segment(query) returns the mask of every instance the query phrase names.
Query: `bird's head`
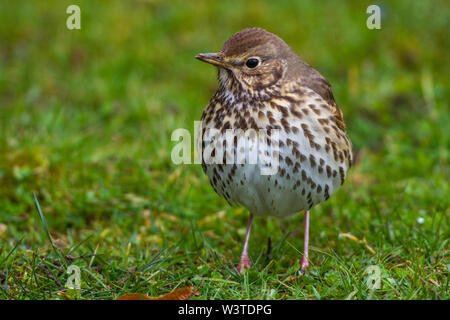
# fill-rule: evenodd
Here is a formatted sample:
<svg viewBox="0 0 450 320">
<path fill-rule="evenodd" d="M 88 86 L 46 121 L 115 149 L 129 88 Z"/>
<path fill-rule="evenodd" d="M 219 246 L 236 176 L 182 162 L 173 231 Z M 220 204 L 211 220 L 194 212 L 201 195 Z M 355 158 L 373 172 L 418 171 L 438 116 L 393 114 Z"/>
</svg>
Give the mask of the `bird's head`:
<svg viewBox="0 0 450 320">
<path fill-rule="evenodd" d="M 197 59 L 219 67 L 219 80 L 222 85 L 231 89 L 237 84 L 244 89 L 255 91 L 260 91 L 266 88 L 279 84 L 285 76 L 288 68 L 288 64 L 298 58 L 285 42 L 279 37 L 260 28 L 249 28 L 241 31 L 235 34 L 225 42 L 220 52 L 216 53 L 203 53 L 196 55 Z"/>
</svg>

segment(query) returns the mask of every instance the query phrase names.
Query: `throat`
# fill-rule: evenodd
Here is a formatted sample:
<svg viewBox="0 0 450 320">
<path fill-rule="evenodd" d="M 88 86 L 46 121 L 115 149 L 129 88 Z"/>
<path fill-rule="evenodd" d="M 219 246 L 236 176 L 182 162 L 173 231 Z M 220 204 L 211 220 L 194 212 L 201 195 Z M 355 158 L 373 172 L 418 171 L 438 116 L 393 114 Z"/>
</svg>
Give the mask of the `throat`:
<svg viewBox="0 0 450 320">
<path fill-rule="evenodd" d="M 221 101 L 226 103 L 227 105 L 242 104 L 243 109 L 247 105 L 257 105 L 262 102 L 270 100 L 274 97 L 280 95 L 280 88 L 278 85 L 274 85 L 263 88 L 253 88 L 240 81 L 236 77 L 236 76 L 231 70 L 219 68 L 218 78 L 220 85 L 217 94 Z"/>
</svg>

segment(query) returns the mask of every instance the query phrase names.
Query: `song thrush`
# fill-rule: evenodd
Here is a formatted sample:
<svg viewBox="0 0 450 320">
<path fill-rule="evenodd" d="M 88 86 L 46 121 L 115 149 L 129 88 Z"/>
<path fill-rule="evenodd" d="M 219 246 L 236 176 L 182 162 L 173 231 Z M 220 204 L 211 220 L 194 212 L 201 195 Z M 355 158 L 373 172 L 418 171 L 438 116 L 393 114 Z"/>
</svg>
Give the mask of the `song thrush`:
<svg viewBox="0 0 450 320">
<path fill-rule="evenodd" d="M 249 150 L 238 150 L 240 136 L 228 142 L 223 135 L 214 135 L 209 143 L 202 142 L 202 167 L 215 191 L 232 205 L 246 206 L 250 213 L 246 236 L 238 270 L 247 269 L 251 266 L 247 251 L 253 216 L 268 216 L 285 217 L 305 210 L 304 239 L 304 252 L 300 264 L 303 271 L 308 267 L 309 211 L 314 205 L 324 202 L 343 184 L 352 162 L 352 147 L 347 135 L 342 113 L 335 102 L 330 84 L 321 74 L 299 58 L 281 38 L 260 28 L 251 28 L 238 32 L 226 41 L 219 53 L 199 53 L 196 58 L 218 67 L 219 87 L 202 114 L 202 139 L 210 128 L 223 133 L 231 129 L 254 130 L 266 130 L 269 138 L 258 140 L 258 155 L 264 154 L 270 157 L 278 157 L 278 169 L 275 174 L 261 174 L 262 163 L 238 163 L 228 162 L 228 152 L 243 152 L 248 158 Z M 216 148 L 222 146 L 227 149 L 221 161 L 207 161 L 204 152 L 208 146 L 213 146 L 209 158 L 216 155 Z M 270 153 L 271 144 L 278 144 L 277 152 Z M 278 130 L 278 138 L 274 141 L 271 130 Z M 231 160 L 237 161 L 235 153 L 231 153 Z"/>
</svg>

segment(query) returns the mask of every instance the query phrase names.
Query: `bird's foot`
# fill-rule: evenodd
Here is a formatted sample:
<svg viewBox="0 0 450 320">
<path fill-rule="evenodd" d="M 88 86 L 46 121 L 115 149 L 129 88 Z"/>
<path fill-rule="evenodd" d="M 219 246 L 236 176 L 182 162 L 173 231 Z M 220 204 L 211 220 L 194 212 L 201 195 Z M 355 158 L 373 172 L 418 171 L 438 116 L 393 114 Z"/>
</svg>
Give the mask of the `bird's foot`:
<svg viewBox="0 0 450 320">
<path fill-rule="evenodd" d="M 308 258 L 302 257 L 301 262 L 300 260 L 300 264 L 301 270 L 299 271 L 303 274 L 307 271 L 309 264 L 308 260 L 306 259 Z"/>
<path fill-rule="evenodd" d="M 252 265 L 248 256 L 242 256 L 239 265 L 237 267 L 238 272 L 241 274 L 245 271 L 243 270 L 248 270 Z"/>
</svg>

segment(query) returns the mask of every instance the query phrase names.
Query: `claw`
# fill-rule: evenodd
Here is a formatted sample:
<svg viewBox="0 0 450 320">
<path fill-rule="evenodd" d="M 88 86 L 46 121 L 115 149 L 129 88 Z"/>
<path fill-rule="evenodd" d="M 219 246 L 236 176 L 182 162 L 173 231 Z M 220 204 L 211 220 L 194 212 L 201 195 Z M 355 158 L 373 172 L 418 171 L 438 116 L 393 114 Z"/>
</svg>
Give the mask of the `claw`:
<svg viewBox="0 0 450 320">
<path fill-rule="evenodd" d="M 309 265 L 309 264 L 308 260 L 304 257 L 303 256 L 300 262 L 301 272 L 303 273 L 308 270 L 307 269 Z"/>
<path fill-rule="evenodd" d="M 238 273 L 242 274 L 244 270 L 242 269 L 248 270 L 252 265 L 248 256 L 248 244 L 253 218 L 253 216 L 250 212 L 245 240 L 243 250 L 241 256 L 240 263 L 237 267 Z"/>
<path fill-rule="evenodd" d="M 252 264 L 249 259 L 247 255 L 247 257 L 241 257 L 241 259 L 240 263 L 237 267 L 238 272 L 241 274 L 245 271 L 243 270 L 248 270 L 252 265 Z"/>
</svg>

